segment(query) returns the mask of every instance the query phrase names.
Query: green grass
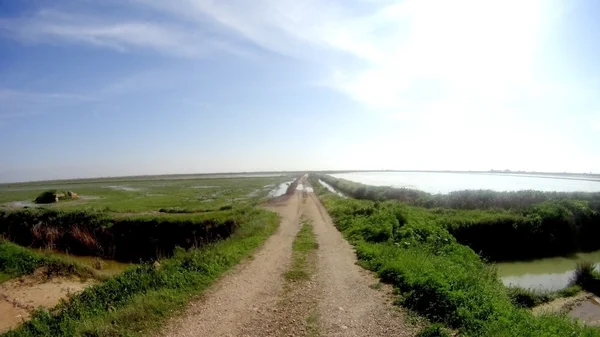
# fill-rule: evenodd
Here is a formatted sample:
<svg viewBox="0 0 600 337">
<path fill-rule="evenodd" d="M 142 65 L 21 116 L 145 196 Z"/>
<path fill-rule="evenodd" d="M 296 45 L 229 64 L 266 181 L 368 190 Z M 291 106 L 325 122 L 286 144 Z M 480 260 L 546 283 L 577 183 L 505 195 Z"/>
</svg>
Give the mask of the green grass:
<svg viewBox="0 0 600 337">
<path fill-rule="evenodd" d="M 396 202 L 378 202 L 341 198 L 313 185 L 337 227 L 354 246 L 361 265 L 377 273 L 382 282 L 390 283 L 397 289 L 398 303 L 430 320 L 456 330 L 462 335 L 469 336 L 530 337 L 537 336 L 553 337 L 572 336 L 600 336 L 600 330 L 584 326 L 570 318 L 562 315 L 545 315 L 536 317 L 528 310 L 515 305 L 507 289 L 500 280 L 494 268 L 486 264 L 475 251 L 459 242 L 449 231 L 446 221 L 458 212 L 464 217 L 464 210 L 435 210 L 400 204 Z M 575 289 L 563 291 L 571 294 Z M 513 246 L 507 242 L 506 247 Z"/>
<path fill-rule="evenodd" d="M 451 336 L 449 332 L 440 324 L 432 324 L 422 329 L 417 333 L 417 337 L 449 337 Z"/>
<path fill-rule="evenodd" d="M 508 287 L 507 290 L 511 302 L 516 306 L 522 308 L 532 308 L 552 301 L 559 298 L 566 297 L 571 297 L 576 295 L 582 291 L 582 287 L 576 284 L 574 284 L 563 289 L 552 291 L 542 291 L 534 289 L 527 289 L 520 287 Z"/>
<path fill-rule="evenodd" d="M 275 214 L 267 211 L 256 211 L 229 238 L 201 248 L 187 251 L 179 248 L 172 258 L 161 261 L 161 266 L 157 268 L 152 265 L 144 265 L 131 269 L 98 285 L 92 286 L 51 311 L 38 311 L 31 320 L 15 330 L 6 333 L 2 336 L 146 336 L 152 331 L 164 324 L 166 318 L 183 309 L 190 299 L 200 294 L 208 287 L 224 272 L 248 256 L 272 234 L 277 227 L 279 220 Z"/>
<path fill-rule="evenodd" d="M 317 310 L 315 308 L 308 316 L 306 319 L 307 327 L 307 336 L 310 337 L 317 337 L 320 335 L 319 322 L 320 316 Z"/>
<path fill-rule="evenodd" d="M 41 206 L 46 208 L 72 210 L 90 210 L 123 213 L 158 212 L 161 208 L 165 210 L 172 209 L 179 210 L 183 212 L 203 212 L 213 210 L 217 210 L 221 207 L 231 205 L 236 206 L 257 204 L 265 198 L 274 185 L 294 179 L 290 176 L 261 177 L 201 178 L 195 176 L 187 177 L 180 177 L 115 178 L 25 183 L 0 184 L 0 208 L 10 206 L 10 202 L 25 201 L 33 203 L 34 199 L 42 192 L 48 190 L 68 190 L 78 193 L 81 199 L 60 202 Z"/>
<path fill-rule="evenodd" d="M 600 236 L 600 226 L 595 225 L 600 222 L 600 193 L 592 194 L 559 194 L 541 192 L 540 202 L 506 209 L 490 207 L 479 209 L 471 209 L 442 204 L 441 207 L 418 207 L 419 202 L 404 202 L 400 203 L 396 200 L 386 200 L 386 194 L 375 200 L 353 200 L 348 203 L 358 202 L 360 206 L 357 215 L 370 215 L 380 205 L 400 214 L 411 218 L 413 222 L 434 223 L 447 229 L 458 242 L 469 247 L 489 261 L 510 261 L 562 256 L 582 251 L 592 251 L 600 249 L 600 240 L 594 239 Z M 503 200 L 513 200 L 518 203 L 525 197 L 519 194 L 500 194 Z M 361 188 L 361 184 L 341 180 L 337 183 L 351 190 Z M 374 235 L 382 235 L 380 239 L 385 240 L 390 234 L 370 232 Z M 322 179 L 336 179 L 329 176 L 318 176 Z M 399 225 L 404 222 L 398 217 Z M 367 186 L 366 191 L 372 188 Z"/>
<path fill-rule="evenodd" d="M 8 242 L 4 240 L 0 240 L 0 282 L 10 279 L 29 274 L 41 267 L 46 267 L 46 272 L 48 277 L 55 275 L 77 275 L 85 278 L 90 277 L 101 279 L 102 277 L 90 268 L 81 265 L 76 262 L 36 252 L 30 249 Z"/>
<path fill-rule="evenodd" d="M 310 221 L 304 218 L 301 223 L 301 227 L 293 243 L 292 250 L 292 264 L 290 270 L 285 272 L 284 277 L 289 281 L 299 281 L 308 280 L 310 277 L 310 272 L 307 267 L 307 263 L 308 255 L 314 250 L 319 248 L 314 234 L 312 230 L 312 225 Z"/>
<path fill-rule="evenodd" d="M 0 185 L 0 233 L 10 240 L 29 246 L 49 248 L 67 253 L 146 263 L 131 267 L 119 274 L 102 276 L 103 283 L 92 286 L 49 311 L 39 310 L 29 322 L 2 336 L 147 336 L 160 327 L 167 318 L 182 310 L 189 301 L 200 294 L 224 272 L 252 253 L 277 228 L 279 221 L 277 215 L 257 207 L 277 184 L 291 180 L 291 176 L 214 178 L 173 176 L 175 177 L 137 177 L 11 184 Z M 29 273 L 41 266 L 46 266 L 49 273 L 83 273 L 91 270 L 65 258 L 58 258 L 7 242 L 0 242 L 0 281 Z M 31 201 L 43 190 L 74 190 L 82 199 L 28 208 L 15 208 L 9 202 L 26 200 Z M 160 258 L 159 268 L 151 263 Z"/>
</svg>

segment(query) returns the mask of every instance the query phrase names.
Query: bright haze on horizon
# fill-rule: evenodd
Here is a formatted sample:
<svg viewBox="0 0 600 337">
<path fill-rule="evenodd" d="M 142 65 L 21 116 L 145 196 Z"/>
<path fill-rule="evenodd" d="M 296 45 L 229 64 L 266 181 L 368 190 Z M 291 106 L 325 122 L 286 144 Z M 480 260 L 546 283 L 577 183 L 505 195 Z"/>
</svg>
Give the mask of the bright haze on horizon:
<svg viewBox="0 0 600 337">
<path fill-rule="evenodd" d="M 332 1 L 272 0 L 242 1 L 200 0 L 0 1 L 0 182 L 104 176 L 249 171 L 359 169 L 483 170 L 498 169 L 556 172 L 600 172 L 600 2 L 592 0 L 483 1 L 479 0 Z"/>
</svg>

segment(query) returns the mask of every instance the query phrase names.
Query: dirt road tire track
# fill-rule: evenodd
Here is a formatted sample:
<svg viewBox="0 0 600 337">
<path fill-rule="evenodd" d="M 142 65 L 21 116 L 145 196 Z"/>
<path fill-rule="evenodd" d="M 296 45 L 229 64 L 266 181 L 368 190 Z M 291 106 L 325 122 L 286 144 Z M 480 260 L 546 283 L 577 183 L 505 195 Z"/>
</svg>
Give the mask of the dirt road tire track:
<svg viewBox="0 0 600 337">
<path fill-rule="evenodd" d="M 391 303 L 393 299 L 390 287 L 382 287 L 379 291 L 369 287 L 378 281 L 373 275 L 356 264 L 356 257 L 352 247 L 335 227 L 327 212 L 314 193 L 310 193 L 310 201 L 306 208 L 307 216 L 312 219 L 314 231 L 320 248 L 318 254 L 319 310 L 321 314 L 322 336 L 415 336 L 415 328 L 406 324 L 403 316 Z"/>
<path fill-rule="evenodd" d="M 252 259 L 244 262 L 221 279 L 199 300 L 191 303 L 183 315 L 170 321 L 160 335 L 178 337 L 204 336 L 208 337 L 231 336 L 244 336 L 248 330 L 249 323 L 261 320 L 261 312 L 255 308 L 265 308 L 274 307 L 279 300 L 282 289 L 282 275 L 290 261 L 292 243 L 298 230 L 299 216 L 299 198 L 298 193 L 284 198 L 266 207 L 276 212 L 281 216 L 280 226 L 274 235 L 269 238 Z"/>
<path fill-rule="evenodd" d="M 291 262 L 292 244 L 300 226 L 299 219 L 303 214 L 311 220 L 319 248 L 316 254 L 316 274 L 309 283 L 313 304 L 306 308 L 314 308 L 320 336 L 356 336 L 365 337 L 388 336 L 414 336 L 416 328 L 406 324 L 402 313 L 392 306 L 390 289 L 385 287 L 381 290 L 371 289 L 377 280 L 372 274 L 358 266 L 353 248 L 334 226 L 327 212 L 314 193 L 303 190 L 281 199 L 268 207 L 279 214 L 281 218 L 280 228 L 251 259 L 245 262 L 226 275 L 199 300 L 192 303 L 186 312 L 180 317 L 172 320 L 162 332 L 161 336 L 237 336 L 299 336 L 307 334 L 307 330 L 303 328 L 290 332 L 289 327 L 298 326 L 294 320 L 303 320 L 307 310 L 300 310 L 304 303 L 298 301 L 309 301 L 309 297 L 293 296 L 293 302 L 284 292 L 284 274 Z M 298 305 L 298 309 L 282 307 L 282 302 L 291 306 Z M 309 187 L 305 177 L 299 183 Z"/>
</svg>

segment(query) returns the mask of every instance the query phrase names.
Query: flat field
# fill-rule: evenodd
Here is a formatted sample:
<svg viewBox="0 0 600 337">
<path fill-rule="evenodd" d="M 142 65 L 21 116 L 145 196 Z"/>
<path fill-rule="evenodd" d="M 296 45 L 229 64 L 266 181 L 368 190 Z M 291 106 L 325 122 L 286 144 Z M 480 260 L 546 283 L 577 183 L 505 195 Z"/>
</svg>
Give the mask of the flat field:
<svg viewBox="0 0 600 337">
<path fill-rule="evenodd" d="M 16 209 L 26 207 L 41 207 L 66 210 L 91 210 L 121 213 L 170 212 L 178 213 L 211 211 L 227 206 L 256 204 L 265 198 L 277 185 L 294 179 L 288 175 L 256 176 L 232 176 L 209 178 L 194 176 L 155 176 L 144 179 L 140 177 L 95 179 L 4 184 L 0 184 L 0 208 Z M 47 190 L 70 191 L 77 193 L 81 199 L 37 206 L 34 201 L 37 196 Z"/>
</svg>

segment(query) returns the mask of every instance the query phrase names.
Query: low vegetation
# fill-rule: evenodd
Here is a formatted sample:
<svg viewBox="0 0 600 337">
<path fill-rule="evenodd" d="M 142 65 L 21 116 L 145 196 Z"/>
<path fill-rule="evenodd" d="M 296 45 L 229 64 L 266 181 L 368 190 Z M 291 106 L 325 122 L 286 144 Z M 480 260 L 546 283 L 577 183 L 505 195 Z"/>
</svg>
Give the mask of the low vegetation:
<svg viewBox="0 0 600 337">
<path fill-rule="evenodd" d="M 458 209 L 521 209 L 547 201 L 578 200 L 588 201 L 593 209 L 600 209 L 600 192 L 593 193 L 587 192 L 547 192 L 531 190 L 500 192 L 489 190 L 468 190 L 456 191 L 446 194 L 433 194 L 418 190 L 405 188 L 397 188 L 385 186 L 371 186 L 333 177 L 329 175 L 319 175 L 319 178 L 341 192 L 356 199 L 377 201 L 392 200 L 397 200 L 411 205 L 429 208 L 434 208 L 438 207 Z"/>
<path fill-rule="evenodd" d="M 77 199 L 79 198 L 77 194 L 71 191 L 65 191 L 49 190 L 42 193 L 35 199 L 35 203 L 40 204 L 48 204 L 57 202 Z"/>
<path fill-rule="evenodd" d="M 315 236 L 312 230 L 312 226 L 309 220 L 303 219 L 301 223 L 301 227 L 292 245 L 292 264 L 290 269 L 284 275 L 287 280 L 292 281 L 301 281 L 309 279 L 310 275 L 310 271 L 307 265 L 307 259 L 309 258 L 309 254 L 318 248 Z"/>
<path fill-rule="evenodd" d="M 85 180 L 79 181 L 0 185 L 0 236 L 6 241 L 0 241 L 0 281 L 30 273 L 44 266 L 50 276 L 59 273 L 89 275 L 105 281 L 89 287 L 50 310 L 38 310 L 26 324 L 2 336 L 146 336 L 188 303 L 191 298 L 200 294 L 224 272 L 249 255 L 277 228 L 279 220 L 276 214 L 257 207 L 277 185 L 292 178 L 286 176 L 243 178 L 239 177 L 210 179 L 198 178 L 183 179 L 179 177 L 148 179 Z M 70 261 L 55 257 L 59 254 L 42 254 L 31 248 L 137 263 L 119 274 L 104 274 Z M 81 193 L 79 201 L 19 207 L 24 203 L 10 203 L 16 200 L 31 200 L 41 189 L 50 190 L 42 195 L 62 196 L 62 191 L 72 189 Z"/>
<path fill-rule="evenodd" d="M 257 212 L 251 208 L 243 208 L 232 210 L 219 211 L 203 214 L 167 214 L 160 216 L 149 214 L 117 216 L 104 212 L 80 211 L 67 211 L 41 208 L 35 209 L 0 211 L 0 234 L 11 241 L 23 245 L 57 250 L 78 255 L 88 255 L 123 261 L 139 262 L 170 256 L 177 246 L 187 249 L 204 245 L 230 236 L 248 215 Z"/>
<path fill-rule="evenodd" d="M 448 223 L 446 211 L 434 210 L 400 204 L 396 202 L 377 202 L 366 200 L 342 199 L 313 184 L 315 188 L 337 227 L 355 247 L 357 255 L 362 266 L 377 273 L 382 281 L 395 285 L 399 294 L 398 303 L 416 312 L 434 322 L 441 323 L 467 336 L 500 336 L 504 337 L 543 336 L 600 336 L 600 330 L 583 326 L 571 319 L 560 315 L 543 315 L 535 318 L 530 311 L 514 304 L 514 295 L 501 282 L 494 268 L 486 264 L 474 250 L 463 244 L 451 233 L 452 226 Z"/>
<path fill-rule="evenodd" d="M 188 250 L 177 248 L 171 258 L 160 261 L 160 264 L 146 264 L 131 269 L 100 284 L 91 287 L 50 311 L 39 310 L 31 320 L 15 330 L 5 333 L 4 337 L 21 336 L 146 336 L 147 332 L 158 327 L 176 310 L 183 308 L 192 296 L 199 294 L 213 282 L 224 272 L 256 249 L 278 226 L 278 217 L 273 213 L 260 210 L 254 210 L 240 214 L 241 218 L 231 214 L 231 220 L 237 219 L 240 224 L 232 235 L 223 240 Z"/>
<path fill-rule="evenodd" d="M 408 214 L 416 221 L 427 223 L 435 222 L 447 229 L 458 242 L 468 246 L 489 261 L 505 261 L 531 259 L 544 257 L 559 256 L 581 251 L 591 251 L 600 249 L 600 226 L 595 225 L 600 222 L 600 193 L 569 193 L 565 194 L 527 191 L 519 192 L 497 192 L 487 191 L 486 196 L 498 195 L 499 200 L 514 200 L 515 208 L 504 209 L 500 203 L 497 208 L 483 207 L 488 209 L 470 209 L 471 207 L 457 207 L 450 203 L 440 203 L 439 207 L 425 207 L 417 206 L 420 199 L 410 199 L 400 205 L 393 206 L 403 214 Z M 365 200 L 363 204 L 366 212 L 377 205 L 391 203 L 384 198 L 397 199 L 387 195 L 397 189 L 386 187 L 372 187 L 327 176 L 319 176 L 346 194 Z M 496 205 L 487 198 L 477 197 L 481 191 L 463 191 L 465 195 L 471 195 L 476 201 L 472 205 L 479 207 L 482 202 L 489 206 Z M 428 198 L 453 200 L 456 195 L 429 195 Z M 539 198 L 527 199 L 528 194 L 540 196 Z M 532 200 L 541 200 L 541 203 L 529 204 Z M 363 193 L 358 190 L 373 191 Z M 505 248 L 510 241 L 510 249 Z M 375 193 L 375 197 L 370 197 L 371 193 Z M 582 199 L 574 199 L 581 195 Z"/>
<path fill-rule="evenodd" d="M 509 297 L 512 303 L 516 306 L 522 308 L 532 308 L 552 301 L 558 298 L 565 297 L 571 297 L 577 295 L 583 288 L 574 281 L 572 285 L 566 288 L 555 291 L 544 291 L 533 289 L 527 289 L 520 287 L 516 287 L 512 286 L 507 288 Z"/>
<path fill-rule="evenodd" d="M 37 268 L 45 267 L 46 276 L 50 277 L 56 275 L 77 275 L 83 277 L 90 277 L 99 278 L 99 276 L 92 270 L 70 261 L 35 252 L 31 250 L 14 244 L 4 240 L 0 240 L 0 276 L 0 282 L 13 278 L 33 273 Z"/>
<path fill-rule="evenodd" d="M 600 272 L 596 271 L 593 263 L 589 262 L 582 262 L 577 264 L 574 275 L 573 282 L 578 286 L 600 297 Z"/>
<path fill-rule="evenodd" d="M 450 333 L 440 324 L 433 324 L 426 327 L 419 331 L 419 332 L 416 337 L 451 337 Z"/>
<path fill-rule="evenodd" d="M 69 210 L 99 211 L 113 213 L 130 213 L 157 212 L 161 209 L 166 210 L 173 209 L 180 213 L 204 212 L 218 209 L 223 206 L 230 205 L 240 206 L 245 205 L 250 206 L 255 205 L 266 199 L 269 192 L 279 184 L 292 180 L 298 176 L 241 177 L 204 178 L 200 176 L 174 176 L 170 177 L 142 177 L 91 179 L 64 181 L 0 184 L 0 208 L 25 206 Z M 47 204 L 38 204 L 31 202 L 38 197 L 41 191 L 75 191 L 80 199 L 67 202 L 54 202 Z"/>
</svg>

